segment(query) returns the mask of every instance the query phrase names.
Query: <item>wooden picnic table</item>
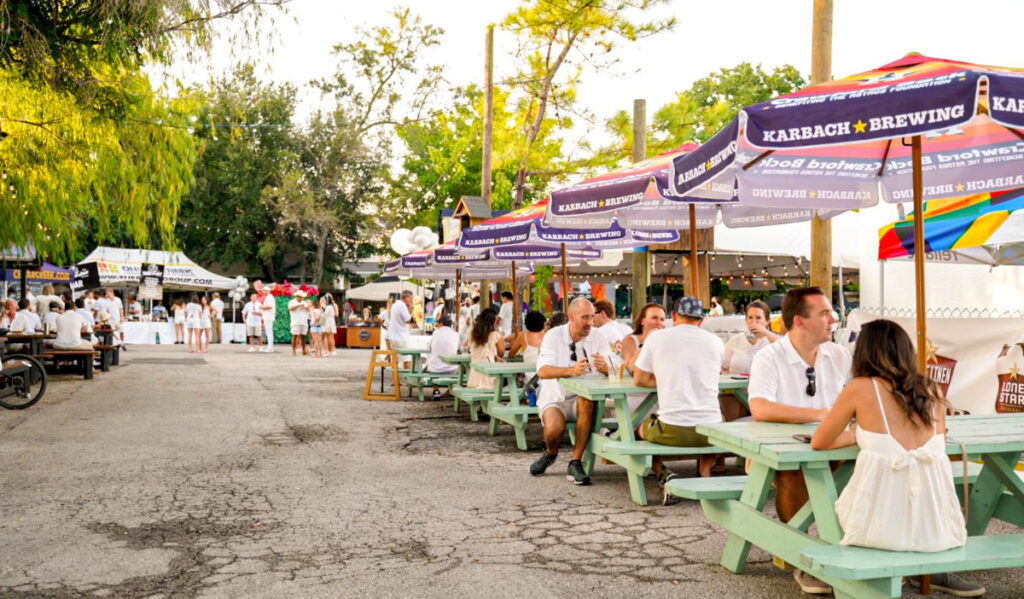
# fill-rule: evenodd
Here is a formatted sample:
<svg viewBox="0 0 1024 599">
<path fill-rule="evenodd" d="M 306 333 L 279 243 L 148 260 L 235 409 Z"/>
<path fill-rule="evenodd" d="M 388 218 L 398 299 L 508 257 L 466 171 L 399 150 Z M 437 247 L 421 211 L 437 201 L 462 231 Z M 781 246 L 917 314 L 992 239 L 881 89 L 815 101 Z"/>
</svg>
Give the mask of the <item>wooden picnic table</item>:
<svg viewBox="0 0 1024 599">
<path fill-rule="evenodd" d="M 93 330 L 100 344 L 109 346 L 113 345 L 113 328 L 108 326 L 96 326 Z"/>
<path fill-rule="evenodd" d="M 47 339 L 56 339 L 56 334 L 38 333 L 20 333 L 8 332 L 6 336 L 6 343 L 27 343 L 29 346 L 29 354 L 33 356 L 39 355 L 43 353 L 43 341 Z"/>
<path fill-rule="evenodd" d="M 495 435 L 498 421 L 506 422 L 512 426 L 515 432 L 517 448 L 527 450 L 525 428 L 530 414 L 536 414 L 536 408 L 525 404 L 523 395 L 516 381 L 518 374 L 533 374 L 536 370 L 536 364 L 532 362 L 471 362 L 472 369 L 495 379 L 492 401 L 482 402 L 482 411 L 490 416 L 489 431 L 491 435 Z M 506 394 L 509 400 L 507 404 L 500 402 Z"/>
<path fill-rule="evenodd" d="M 439 359 L 448 364 L 458 366 L 457 385 L 460 386 L 465 386 L 466 383 L 467 373 L 471 359 L 470 354 L 449 354 L 445 355 L 441 355 Z"/>
<path fill-rule="evenodd" d="M 838 544 L 843 535 L 834 508 L 835 501 L 852 474 L 859 447 L 853 446 L 831 450 L 813 451 L 808 444 L 793 438 L 793 434 L 813 434 L 817 424 L 791 424 L 760 422 L 733 422 L 700 425 L 696 428 L 716 446 L 750 460 L 750 471 L 743 484 L 741 494 L 700 497 L 706 517 L 729 531 L 721 562 L 726 569 L 736 573 L 743 572 L 750 545 L 756 545 L 791 564 L 801 564 L 814 575 L 833 585 L 837 597 L 898 597 L 901 573 L 897 569 L 899 552 L 892 552 L 893 560 L 887 569 L 865 574 L 872 580 L 843 578 L 804 553 L 819 551 L 822 546 Z M 970 491 L 968 535 L 983 535 L 990 520 L 995 517 L 1024 527 L 1024 481 L 1013 472 L 1024 446 L 1024 414 L 968 415 L 948 418 L 947 454 L 961 455 L 960 442 L 965 445 L 969 454 L 985 462 Z M 809 500 L 789 522 L 783 522 L 763 512 L 775 473 L 782 470 L 801 470 L 807 485 Z M 945 571 L 941 569 L 928 570 L 928 562 L 950 552 L 935 554 L 911 554 L 918 563 L 915 573 L 931 573 Z M 805 533 L 812 522 L 817 524 L 818 537 Z M 1019 548 L 1024 548 L 1024 535 L 1016 535 Z M 844 461 L 834 471 L 829 462 Z M 860 550 L 862 555 L 874 550 L 842 547 Z"/>
<path fill-rule="evenodd" d="M 590 374 L 577 377 L 557 379 L 565 390 L 595 403 L 594 426 L 583 457 L 584 468 L 588 475 L 592 474 L 597 456 L 626 468 L 631 497 L 639 505 L 647 505 L 646 490 L 642 479 L 650 473 L 653 455 L 699 455 L 707 452 L 706 448 L 681 448 L 659 445 L 636 439 L 635 430 L 641 421 L 657 402 L 657 389 L 652 387 L 641 387 L 634 384 L 631 376 L 618 381 L 611 381 L 604 375 Z M 746 403 L 745 391 L 748 383 L 746 378 L 739 379 L 728 375 L 721 375 L 719 379 L 719 390 L 733 392 Z M 617 430 L 609 436 L 601 435 L 600 430 L 604 417 L 606 399 L 614 402 Z M 628 406 L 628 394 L 648 394 L 634 413 Z"/>
</svg>

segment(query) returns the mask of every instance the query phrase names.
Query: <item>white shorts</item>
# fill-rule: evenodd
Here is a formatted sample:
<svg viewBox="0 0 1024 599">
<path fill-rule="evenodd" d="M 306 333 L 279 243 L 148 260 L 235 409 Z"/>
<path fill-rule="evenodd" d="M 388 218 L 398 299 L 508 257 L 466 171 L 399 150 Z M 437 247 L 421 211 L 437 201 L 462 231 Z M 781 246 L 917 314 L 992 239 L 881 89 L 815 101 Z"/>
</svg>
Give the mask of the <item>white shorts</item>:
<svg viewBox="0 0 1024 599">
<path fill-rule="evenodd" d="M 201 324 L 199 319 L 187 319 L 186 324 L 189 329 L 195 329 L 197 330 L 201 328 Z"/>
<path fill-rule="evenodd" d="M 304 335 L 308 332 L 308 328 L 306 324 L 295 324 L 290 327 L 291 335 Z"/>
<path fill-rule="evenodd" d="M 212 324 L 210 320 L 206 319 L 202 320 L 201 319 L 200 327 L 204 329 L 208 329 L 212 328 Z"/>
<path fill-rule="evenodd" d="M 544 413 L 553 408 L 561 412 L 566 422 L 574 422 L 577 418 L 577 410 L 576 406 L 577 400 L 577 396 L 573 396 L 569 398 L 549 403 L 538 409 L 540 419 L 543 427 L 544 421 Z"/>
</svg>

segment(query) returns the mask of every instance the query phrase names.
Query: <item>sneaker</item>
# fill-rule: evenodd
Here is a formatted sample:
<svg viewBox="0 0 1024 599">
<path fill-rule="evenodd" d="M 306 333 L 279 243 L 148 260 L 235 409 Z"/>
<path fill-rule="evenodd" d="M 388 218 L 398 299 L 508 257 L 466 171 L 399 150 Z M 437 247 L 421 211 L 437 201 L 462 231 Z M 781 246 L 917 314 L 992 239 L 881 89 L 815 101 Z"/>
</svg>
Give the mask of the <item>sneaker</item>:
<svg viewBox="0 0 1024 599">
<path fill-rule="evenodd" d="M 818 595 L 826 595 L 832 593 L 832 586 L 798 569 L 794 571 L 794 578 L 804 593 Z"/>
<path fill-rule="evenodd" d="M 661 473 L 657 478 L 659 487 L 663 489 L 666 483 L 670 480 L 674 479 L 679 478 L 678 474 L 662 466 Z"/>
<path fill-rule="evenodd" d="M 589 476 L 586 475 L 581 460 L 571 460 L 568 465 L 567 472 L 567 479 L 577 485 L 589 485 L 591 481 Z"/>
<path fill-rule="evenodd" d="M 542 454 L 536 461 L 531 464 L 529 469 L 531 474 L 535 476 L 543 474 L 546 470 L 557 458 L 557 454 L 549 454 L 546 450 L 542 450 Z"/>
<path fill-rule="evenodd" d="M 975 597 L 982 596 L 986 591 L 985 587 L 977 583 L 971 582 L 956 574 L 951 573 L 931 574 L 931 589 L 943 591 L 952 595 L 960 597 Z M 920 588 L 921 584 L 920 577 L 916 576 L 907 578 L 912 586 Z"/>
<path fill-rule="evenodd" d="M 247 351 L 251 353 L 255 351 L 255 347 L 250 346 Z"/>
</svg>

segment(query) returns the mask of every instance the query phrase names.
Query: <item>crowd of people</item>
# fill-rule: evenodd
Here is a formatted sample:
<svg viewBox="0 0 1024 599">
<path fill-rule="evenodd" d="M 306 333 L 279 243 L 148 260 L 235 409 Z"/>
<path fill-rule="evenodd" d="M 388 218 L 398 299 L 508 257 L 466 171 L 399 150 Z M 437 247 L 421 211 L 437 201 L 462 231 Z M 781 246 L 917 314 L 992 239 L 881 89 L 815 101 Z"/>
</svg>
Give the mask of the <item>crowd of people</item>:
<svg viewBox="0 0 1024 599">
<path fill-rule="evenodd" d="M 639 386 L 657 389 L 658 402 L 637 428 L 636 438 L 667 446 L 710 447 L 709 440 L 697 430 L 698 425 L 745 419 L 764 422 L 821 423 L 810 442 L 815 450 L 859 444 L 861 450 L 852 478 L 836 502 L 836 511 L 845 534 L 841 543 L 904 551 L 938 551 L 963 545 L 967 533 L 944 446 L 946 404 L 936 384 L 917 371 L 913 344 L 904 329 L 889 320 L 875 320 L 862 328 L 853 353 L 831 340 L 837 320 L 830 301 L 818 287 L 791 289 L 782 301 L 782 334 L 771 331 L 769 306 L 756 300 L 745 307 L 745 330 L 724 341 L 701 326 L 709 313 L 698 298 L 683 297 L 669 310 L 654 302 L 643 307 L 629 328 L 616 320 L 613 304 L 579 297 L 571 301 L 567 314 L 525 313 L 524 330 L 514 332 L 512 296 L 503 296 L 502 305 L 481 310 L 477 301 L 467 300 L 459 305 L 460 332 L 451 331 L 452 317 L 439 317 L 426 367 L 429 372 L 448 373 L 455 369 L 439 358 L 463 348 L 476 361 L 496 362 L 520 354 L 537 365 L 537 409 L 543 431 L 543 450 L 529 466 L 530 475 L 541 476 L 556 462 L 568 423 L 575 423 L 575 442 L 567 467 L 567 478 L 578 486 L 591 484 L 581 459 L 594 426 L 594 403 L 565 390 L 559 379 L 594 374 L 606 375 L 617 367 Z M 786 522 L 809 500 L 801 471 L 779 471 L 775 480 L 777 515 Z M 387 340 L 391 347 L 403 347 L 411 324 L 412 293 L 407 291 L 389 312 Z M 952 573 L 932 577 L 933 587 L 962 596 L 980 596 L 985 588 Z M 721 374 L 748 377 L 749 409 L 733 396 L 718 392 Z M 829 585 L 798 569 L 793 575 L 804 593 L 830 594 Z M 703 455 L 697 464 L 700 477 L 726 471 L 722 455 Z M 661 487 L 677 476 L 656 456 L 651 469 Z M 492 379 L 472 369 L 467 386 L 493 389 Z M 627 403 L 635 410 L 646 396 L 640 392 Z M 679 501 L 666 493 L 665 504 Z"/>
<path fill-rule="evenodd" d="M 90 290 L 74 300 L 70 292 L 60 295 L 56 294 L 52 285 L 46 283 L 38 296 L 27 296 L 16 301 L 10 298 L 3 301 L 0 317 L 0 328 L 11 333 L 56 335 L 44 341 L 44 346 L 60 350 L 94 349 L 100 342 L 95 335 L 95 327 L 102 326 L 111 329 L 113 343 L 126 350 L 122 324 L 126 318 L 125 305 L 112 289 L 102 289 Z"/>
<path fill-rule="evenodd" d="M 297 288 L 287 305 L 289 322 L 290 342 L 293 356 L 306 355 L 321 357 L 337 354 L 335 339 L 337 328 L 338 306 L 330 293 L 325 293 L 315 300 L 310 298 L 305 291 Z M 277 306 L 276 299 L 260 281 L 256 281 L 253 292 L 242 310 L 242 317 L 245 323 L 248 352 L 274 353 L 274 326 Z"/>
</svg>

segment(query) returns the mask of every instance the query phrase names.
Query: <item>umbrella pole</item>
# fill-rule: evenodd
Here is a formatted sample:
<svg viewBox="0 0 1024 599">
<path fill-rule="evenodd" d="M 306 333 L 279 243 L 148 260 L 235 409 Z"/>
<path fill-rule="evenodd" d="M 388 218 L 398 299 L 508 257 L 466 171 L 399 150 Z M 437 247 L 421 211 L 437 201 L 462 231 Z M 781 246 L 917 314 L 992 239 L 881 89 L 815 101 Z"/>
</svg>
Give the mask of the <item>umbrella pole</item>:
<svg viewBox="0 0 1024 599">
<path fill-rule="evenodd" d="M 880 315 L 884 316 L 885 314 L 885 260 L 879 260 L 879 299 Z"/>
<path fill-rule="evenodd" d="M 696 211 L 694 203 L 689 203 L 689 225 L 690 247 L 690 266 L 692 286 L 693 290 L 687 290 L 688 295 L 695 298 L 699 298 L 698 268 L 696 230 Z"/>
<path fill-rule="evenodd" d="M 913 191 L 914 231 L 914 249 L 917 331 L 916 335 L 918 366 L 922 374 L 926 373 L 927 346 L 926 323 L 924 256 L 923 209 L 922 154 L 922 139 L 920 134 L 912 137 Z"/>
<path fill-rule="evenodd" d="M 569 283 L 567 275 L 566 252 L 566 248 L 565 243 L 561 243 L 561 258 L 562 278 L 563 296 L 562 300 L 563 308 L 563 312 L 568 313 L 568 307 Z"/>
<path fill-rule="evenodd" d="M 456 333 L 460 332 L 461 310 L 461 269 L 456 269 L 455 288 L 455 329 Z"/>
<path fill-rule="evenodd" d="M 513 320 L 512 327 L 513 335 L 517 334 L 519 330 L 518 325 L 518 318 L 519 308 L 516 268 L 516 261 L 511 261 L 512 279 L 513 307 Z"/>
</svg>

